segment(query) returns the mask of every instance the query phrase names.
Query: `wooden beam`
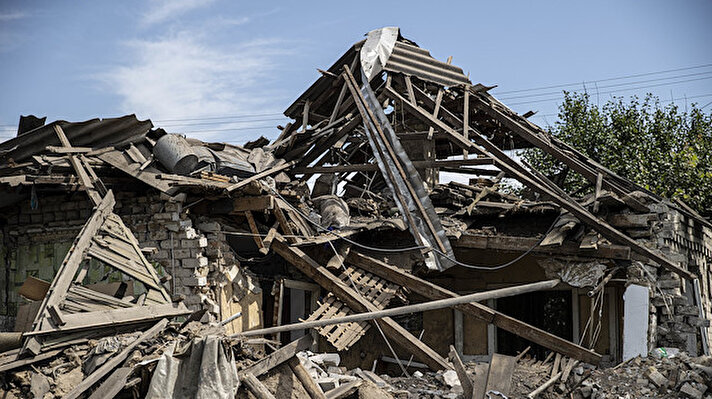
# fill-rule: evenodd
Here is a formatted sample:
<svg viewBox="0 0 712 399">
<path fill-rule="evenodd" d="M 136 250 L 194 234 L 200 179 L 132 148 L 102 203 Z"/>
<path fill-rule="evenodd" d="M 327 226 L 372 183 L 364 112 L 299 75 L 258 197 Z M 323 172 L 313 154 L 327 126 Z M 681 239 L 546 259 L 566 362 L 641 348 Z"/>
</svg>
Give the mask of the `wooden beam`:
<svg viewBox="0 0 712 399">
<path fill-rule="evenodd" d="M 81 183 L 86 189 L 86 191 L 94 205 L 99 205 L 102 198 L 93 183 L 85 168 L 82 165 L 78 157 L 69 153 L 68 158 L 70 163 L 74 169 Z M 63 147 L 71 147 L 71 145 L 62 129 L 59 125 L 55 124 L 54 129 Z"/>
<path fill-rule="evenodd" d="M 449 358 L 453 364 L 455 370 L 460 381 L 463 392 L 464 399 L 472 399 L 474 391 L 474 386 L 467 373 L 463 363 L 454 347 L 451 344 L 450 347 Z"/>
<path fill-rule="evenodd" d="M 356 291 L 347 285 L 337 277 L 298 248 L 290 247 L 282 236 L 277 236 L 272 244 L 272 248 L 282 257 L 321 286 L 334 294 L 355 312 L 372 312 L 380 310 Z M 379 324 L 385 334 L 397 344 L 411 353 L 434 370 L 450 369 L 448 362 L 430 348 L 421 342 L 391 318 L 383 318 Z"/>
<path fill-rule="evenodd" d="M 88 147 L 77 147 L 51 146 L 47 146 L 46 149 L 51 152 L 56 153 L 64 154 L 68 154 L 87 153 L 92 151 L 92 148 Z"/>
<path fill-rule="evenodd" d="M 434 124 L 443 131 L 448 133 L 456 140 L 461 140 L 464 146 L 477 149 L 482 155 L 494 159 L 497 167 L 511 175 L 530 188 L 548 196 L 559 205 L 570 212 L 584 223 L 594 228 L 603 236 L 612 242 L 628 246 L 635 252 L 657 263 L 681 276 L 691 280 L 696 278 L 695 274 L 688 271 L 675 264 L 658 251 L 653 250 L 642 245 L 595 216 L 565 193 L 551 188 L 552 182 L 545 178 L 541 179 L 508 156 L 478 131 L 471 126 L 470 130 L 475 133 L 473 138 L 481 147 L 477 147 L 471 142 L 465 140 L 449 126 L 438 120 L 433 120 L 432 116 L 416 105 L 412 104 L 393 90 L 386 88 L 388 95 L 402 103 L 405 109 L 422 119 L 426 123 Z"/>
<path fill-rule="evenodd" d="M 365 172 L 378 171 L 379 167 L 375 164 L 355 164 L 353 165 L 321 166 L 307 167 L 295 167 L 291 172 L 295 174 L 306 173 L 334 173 L 357 172 Z M 441 160 L 419 161 L 412 161 L 414 167 L 419 168 L 431 168 L 452 167 L 474 165 L 490 165 L 494 164 L 494 160 L 484 157 L 459 160 Z"/>
<path fill-rule="evenodd" d="M 497 251 L 517 253 L 523 252 L 535 247 L 531 253 L 542 254 L 590 257 L 609 259 L 630 260 L 631 251 L 630 247 L 610 244 L 599 244 L 597 249 L 582 249 L 576 243 L 570 242 L 565 242 L 560 245 L 546 246 L 535 246 L 541 239 L 534 237 L 498 236 L 491 236 L 480 234 L 464 233 L 456 240 L 451 240 L 451 245 L 457 248 L 495 250 Z"/>
<path fill-rule="evenodd" d="M 249 226 L 250 230 L 254 236 L 252 236 L 259 250 L 266 247 L 265 246 L 253 216 L 251 211 L 247 210 L 244 213 Z"/>
<path fill-rule="evenodd" d="M 62 314 L 62 319 L 66 322 L 61 327 L 27 332 L 23 335 L 30 336 L 43 335 L 57 333 L 61 333 L 65 334 L 73 331 L 105 327 L 114 327 L 122 325 L 144 323 L 159 319 L 166 317 L 175 317 L 187 315 L 191 313 L 182 303 L 175 305 L 171 303 L 142 306 L 136 306 L 124 308 L 67 314 Z"/>
<path fill-rule="evenodd" d="M 279 203 L 273 209 L 273 213 L 281 228 L 283 233 L 288 236 L 285 238 L 292 244 L 298 241 L 296 237 L 294 237 L 294 232 L 288 222 L 283 212 Z"/>
<path fill-rule="evenodd" d="M 275 174 L 292 166 L 297 162 L 295 161 L 291 161 L 270 168 L 263 171 L 241 181 L 237 183 L 231 185 L 225 188 L 225 191 L 228 193 L 241 188 L 253 182 L 268 176 Z"/>
<path fill-rule="evenodd" d="M 468 140 L 469 130 L 469 119 L 470 115 L 469 114 L 470 110 L 469 106 L 470 92 L 470 86 L 465 84 L 464 94 L 463 117 L 463 135 L 465 140 Z M 463 149 L 463 158 L 468 159 L 468 153 L 467 149 Z"/>
<path fill-rule="evenodd" d="M 286 362 L 295 356 L 297 352 L 303 351 L 310 348 L 313 340 L 311 335 L 306 335 L 284 346 L 256 363 L 245 370 L 245 373 L 249 373 L 256 376 L 259 376 Z"/>
<path fill-rule="evenodd" d="M 308 394 L 311 399 L 327 399 L 324 393 L 316 382 L 312 378 L 309 374 L 305 367 L 301 364 L 300 360 L 296 357 L 292 357 L 288 362 L 289 366 L 304 388 Z"/>
<path fill-rule="evenodd" d="M 231 213 L 239 213 L 247 211 L 260 211 L 272 209 L 274 206 L 274 197 L 270 195 L 265 195 L 261 196 L 249 196 L 236 198 L 233 200 Z"/>
<path fill-rule="evenodd" d="M 601 355 L 559 337 L 493 310 L 486 306 L 478 303 L 470 303 L 455 306 L 455 308 L 465 313 L 550 349 L 556 351 L 573 358 L 579 359 L 592 364 L 598 364 L 601 359 Z M 422 279 L 386 263 L 351 250 L 346 258 L 347 262 L 394 283 L 401 285 L 422 296 L 431 299 L 454 298 L 458 295 L 437 285 Z"/>
<path fill-rule="evenodd" d="M 275 399 L 275 397 L 253 374 L 249 373 L 244 373 L 240 375 L 240 380 L 254 396 L 258 399 Z"/>
<path fill-rule="evenodd" d="M 515 366 L 515 359 L 516 358 L 495 353 L 493 354 L 491 359 L 485 392 L 489 392 L 492 390 L 500 392 L 506 396 L 510 395 L 512 376 Z"/>
</svg>

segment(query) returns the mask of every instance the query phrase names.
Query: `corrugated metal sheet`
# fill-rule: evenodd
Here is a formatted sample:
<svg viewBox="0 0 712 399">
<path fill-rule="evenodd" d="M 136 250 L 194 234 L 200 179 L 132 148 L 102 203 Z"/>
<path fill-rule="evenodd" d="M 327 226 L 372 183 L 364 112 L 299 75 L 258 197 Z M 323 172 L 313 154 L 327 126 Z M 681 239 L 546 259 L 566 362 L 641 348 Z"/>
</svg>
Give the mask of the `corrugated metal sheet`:
<svg viewBox="0 0 712 399">
<path fill-rule="evenodd" d="M 19 162 L 44 151 L 47 146 L 61 146 L 54 130 L 54 125 L 57 124 L 62 127 L 71 144 L 78 147 L 104 147 L 131 141 L 138 141 L 143 139 L 153 126 L 150 120 L 139 121 L 134 114 L 116 118 L 94 119 L 88 121 L 75 123 L 64 121 L 56 121 L 27 132 L 19 136 L 6 141 L 0 144 L 0 160 L 4 162 L 10 159 Z"/>
<path fill-rule="evenodd" d="M 464 84 L 471 84 L 461 68 L 437 60 L 430 55 L 429 51 L 407 43 L 398 40 L 395 45 L 394 49 L 384 69 L 388 71 L 403 73 L 409 75 L 415 76 L 423 80 L 429 81 L 446 86 L 454 86 Z"/>
</svg>

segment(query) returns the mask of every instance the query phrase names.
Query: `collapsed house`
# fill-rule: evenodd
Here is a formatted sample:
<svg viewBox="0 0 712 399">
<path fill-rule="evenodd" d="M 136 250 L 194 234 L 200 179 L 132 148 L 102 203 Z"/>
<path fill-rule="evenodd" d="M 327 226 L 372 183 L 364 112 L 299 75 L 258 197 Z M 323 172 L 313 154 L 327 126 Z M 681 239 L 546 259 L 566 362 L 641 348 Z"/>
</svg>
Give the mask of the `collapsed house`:
<svg viewBox="0 0 712 399">
<path fill-rule="evenodd" d="M 2 242 L 0 321 L 3 330 L 23 333 L 14 359 L 33 359 L 92 338 L 147 328 L 164 318 L 186 317 L 223 324 L 228 334 L 260 335 L 284 345 L 310 334 L 312 351 L 339 352 L 344 365 L 370 370 L 377 361 L 382 370 L 418 366 L 435 370 L 452 369 L 450 345 L 462 360 L 487 361 L 501 369 L 524 351 L 543 360 L 553 352 L 570 362 L 560 361 L 562 371 L 578 362 L 611 366 L 661 347 L 676 348 L 692 355 L 709 355 L 709 321 L 712 316 L 709 260 L 712 248 L 712 225 L 680 201 L 668 201 L 621 177 L 547 133 L 488 94 L 492 87 L 472 83 L 459 67 L 437 60 L 394 28 L 382 28 L 352 46 L 283 113 L 292 120 L 272 143 L 263 137 L 240 146 L 204 142 L 167 132 L 133 116 L 75 123 L 22 117 L 17 137 L 0 144 L 0 238 Z M 589 181 L 589 190 L 570 194 L 560 187 L 561 176 L 545 176 L 515 160 L 516 151 L 536 147 Z M 339 318 L 492 291 L 491 297 L 435 309 L 339 323 Z M 516 194 L 507 189 L 514 180 L 524 188 Z M 320 325 L 311 329 L 291 325 L 305 321 Z M 554 279 L 545 289 L 525 287 Z M 522 287 L 504 295 L 495 290 Z"/>
</svg>

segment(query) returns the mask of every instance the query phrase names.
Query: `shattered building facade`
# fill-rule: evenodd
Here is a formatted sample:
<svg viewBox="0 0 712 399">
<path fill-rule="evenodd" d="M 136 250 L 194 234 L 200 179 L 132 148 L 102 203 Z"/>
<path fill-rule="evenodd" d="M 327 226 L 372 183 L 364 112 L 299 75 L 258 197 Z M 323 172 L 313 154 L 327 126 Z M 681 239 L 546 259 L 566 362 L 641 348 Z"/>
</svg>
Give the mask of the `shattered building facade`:
<svg viewBox="0 0 712 399">
<path fill-rule="evenodd" d="M 394 368 L 404 358 L 434 370 L 451 367 L 447 359 L 450 344 L 463 359 L 480 360 L 499 354 L 514 356 L 527 348 L 543 359 L 551 351 L 586 363 L 612 365 L 660 347 L 677 348 L 692 354 L 709 354 L 711 307 L 710 271 L 712 224 L 681 202 L 670 202 L 621 177 L 553 137 L 487 93 L 492 87 L 472 83 L 459 67 L 437 60 L 394 28 L 382 28 L 352 46 L 283 112 L 294 121 L 283 127 L 276 141 L 261 138 L 241 146 L 203 142 L 165 131 L 133 116 L 75 123 L 22 117 L 17 137 L 0 144 L 0 287 L 0 321 L 3 331 L 25 332 L 23 346 L 41 354 L 66 341 L 41 332 L 62 330 L 63 322 L 82 327 L 81 313 L 149 306 L 155 314 L 108 324 L 130 326 L 198 311 L 205 320 L 224 321 L 228 333 L 235 334 L 299 322 L 321 320 L 550 280 L 560 280 L 554 288 L 395 317 L 280 332 L 267 336 L 285 344 L 312 333 L 314 350 L 338 351 L 349 366 L 370 369 L 375 360 Z M 555 181 L 514 160 L 514 152 L 537 147 L 589 181 L 591 194 L 567 193 Z M 89 246 L 79 246 L 89 224 L 101 212 L 102 223 Z M 516 195 L 503 188 L 513 179 L 526 188 Z M 74 252 L 80 256 L 70 276 L 65 267 Z M 122 240 L 114 230 L 129 231 Z"/>
</svg>

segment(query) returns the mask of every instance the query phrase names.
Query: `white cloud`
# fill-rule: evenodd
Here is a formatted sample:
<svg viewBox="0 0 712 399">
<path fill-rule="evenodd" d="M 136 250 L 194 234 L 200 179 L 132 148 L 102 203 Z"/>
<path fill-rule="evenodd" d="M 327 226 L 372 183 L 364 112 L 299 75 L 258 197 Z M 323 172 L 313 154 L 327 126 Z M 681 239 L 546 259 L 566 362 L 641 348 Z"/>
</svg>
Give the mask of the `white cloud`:
<svg viewBox="0 0 712 399">
<path fill-rule="evenodd" d="M 14 20 L 21 19 L 27 17 L 27 14 L 23 12 L 19 12 L 15 11 L 17 12 L 12 12 L 0 13 L 0 22 L 4 22 Z"/>
<path fill-rule="evenodd" d="M 275 101 L 281 94 L 269 89 L 270 74 L 276 67 L 276 57 L 289 53 L 281 42 L 276 40 L 258 40 L 241 43 L 224 48 L 211 45 L 198 35 L 188 31 L 155 40 L 137 40 L 125 44 L 134 58 L 130 65 L 116 67 L 97 77 L 113 92 L 121 96 L 123 112 L 133 113 L 156 120 L 209 117 L 228 115 L 263 114 L 270 112 L 280 112 L 281 102 Z M 206 133 L 195 137 L 206 140 L 231 140 L 258 135 L 260 131 L 248 131 Z M 208 127 L 185 127 L 183 131 L 197 130 L 224 129 L 233 125 L 212 125 Z M 252 126 L 261 126 L 270 123 L 261 122 L 248 124 Z"/>
<path fill-rule="evenodd" d="M 147 25 L 156 24 L 181 15 L 189 11 L 206 6 L 215 1 L 213 0 L 152 0 L 151 2 L 152 6 L 143 17 L 143 23 Z"/>
</svg>

